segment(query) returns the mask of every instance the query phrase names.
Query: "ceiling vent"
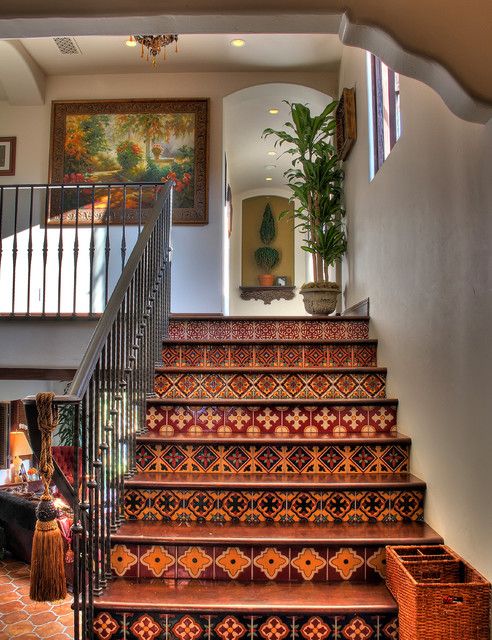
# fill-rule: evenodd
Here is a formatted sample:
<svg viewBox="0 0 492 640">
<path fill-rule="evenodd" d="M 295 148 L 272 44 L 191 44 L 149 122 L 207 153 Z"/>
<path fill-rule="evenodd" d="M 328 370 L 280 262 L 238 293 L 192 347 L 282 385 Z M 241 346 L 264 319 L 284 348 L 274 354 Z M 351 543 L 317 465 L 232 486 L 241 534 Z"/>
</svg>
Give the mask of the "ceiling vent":
<svg viewBox="0 0 492 640">
<path fill-rule="evenodd" d="M 65 37 L 57 37 L 53 38 L 61 54 L 66 55 L 80 55 L 81 52 L 74 38 L 63 36 Z"/>
</svg>

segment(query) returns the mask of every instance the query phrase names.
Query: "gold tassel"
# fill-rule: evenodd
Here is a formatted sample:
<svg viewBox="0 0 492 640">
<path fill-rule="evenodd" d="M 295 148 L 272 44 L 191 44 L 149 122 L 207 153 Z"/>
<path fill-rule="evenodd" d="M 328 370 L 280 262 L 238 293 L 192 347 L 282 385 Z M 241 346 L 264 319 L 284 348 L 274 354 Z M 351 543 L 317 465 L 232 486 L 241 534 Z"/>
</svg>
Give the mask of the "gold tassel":
<svg viewBox="0 0 492 640">
<path fill-rule="evenodd" d="M 66 585 L 63 539 L 57 521 L 57 511 L 49 490 L 50 484 L 54 469 L 51 451 L 52 437 L 52 431 L 57 427 L 57 417 L 53 409 L 53 392 L 37 394 L 36 399 L 38 414 L 38 426 L 41 432 L 41 447 L 39 471 L 44 483 L 45 490 L 36 511 L 37 519 L 33 542 L 31 561 L 30 592 L 30 598 L 34 601 L 40 602 L 62 600 L 67 596 Z"/>
</svg>

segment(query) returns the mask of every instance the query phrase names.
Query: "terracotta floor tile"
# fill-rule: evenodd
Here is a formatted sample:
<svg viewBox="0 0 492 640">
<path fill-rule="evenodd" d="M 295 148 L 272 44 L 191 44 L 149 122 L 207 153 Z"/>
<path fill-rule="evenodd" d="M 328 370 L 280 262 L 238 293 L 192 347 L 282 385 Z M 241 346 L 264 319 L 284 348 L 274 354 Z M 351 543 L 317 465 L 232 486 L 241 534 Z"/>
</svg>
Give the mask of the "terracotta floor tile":
<svg viewBox="0 0 492 640">
<path fill-rule="evenodd" d="M 73 611 L 62 616 L 58 616 L 58 621 L 68 627 L 74 626 L 73 625 Z"/>
<path fill-rule="evenodd" d="M 33 633 L 34 629 L 33 625 L 28 621 L 21 622 L 15 623 L 7 627 L 8 632 L 10 633 L 12 637 L 17 637 L 22 634 L 29 633 Z"/>
<path fill-rule="evenodd" d="M 54 604 L 32 602 L 29 597 L 29 568 L 24 564 L 8 560 L 0 562 L 0 640 L 39 640 L 45 638 L 51 640 L 71 640 L 73 636 L 73 615 L 70 596 L 65 600 Z"/>
<path fill-rule="evenodd" d="M 56 621 L 57 617 L 55 613 L 51 611 L 46 611 L 38 613 L 31 615 L 31 622 L 36 625 L 40 625 Z"/>
<path fill-rule="evenodd" d="M 17 611 L 20 609 L 18 600 L 14 600 L 14 601 L 6 603 L 4 603 L 0 606 L 0 610 L 2 614 L 6 614 L 11 612 L 13 611 Z"/>
<path fill-rule="evenodd" d="M 13 611 L 3 616 L 2 615 L 3 621 L 6 625 L 11 625 L 15 623 L 24 621 L 29 618 L 28 612 L 23 611 Z"/>
<path fill-rule="evenodd" d="M 7 603 L 12 601 L 16 599 L 16 595 L 14 591 L 9 591 L 9 592 L 1 594 L 0 595 L 0 604 L 3 603 Z"/>
</svg>

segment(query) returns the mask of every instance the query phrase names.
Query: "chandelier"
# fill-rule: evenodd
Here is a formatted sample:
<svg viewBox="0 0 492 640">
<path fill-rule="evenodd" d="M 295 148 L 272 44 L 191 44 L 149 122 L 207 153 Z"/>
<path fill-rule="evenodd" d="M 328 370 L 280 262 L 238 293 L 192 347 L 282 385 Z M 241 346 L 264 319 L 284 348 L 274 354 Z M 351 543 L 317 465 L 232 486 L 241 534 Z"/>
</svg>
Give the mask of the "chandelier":
<svg viewBox="0 0 492 640">
<path fill-rule="evenodd" d="M 134 47 L 138 42 L 141 46 L 141 56 L 143 59 L 146 49 L 146 59 L 148 62 L 150 59 L 155 66 L 157 57 L 162 51 L 164 59 L 166 59 L 166 48 L 174 42 L 175 44 L 175 51 L 178 51 L 177 45 L 178 39 L 178 34 L 163 34 L 161 35 L 131 35 L 126 42 L 127 46 Z"/>
</svg>

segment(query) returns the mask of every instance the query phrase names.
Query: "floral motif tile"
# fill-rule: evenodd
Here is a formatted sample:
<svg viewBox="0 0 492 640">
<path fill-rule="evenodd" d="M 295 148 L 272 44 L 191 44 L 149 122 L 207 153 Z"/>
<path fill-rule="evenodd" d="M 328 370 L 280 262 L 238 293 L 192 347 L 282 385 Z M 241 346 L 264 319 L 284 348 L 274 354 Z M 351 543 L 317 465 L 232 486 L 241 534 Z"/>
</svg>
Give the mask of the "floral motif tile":
<svg viewBox="0 0 492 640">
<path fill-rule="evenodd" d="M 302 372 L 292 373 L 282 372 L 280 369 L 274 373 L 267 373 L 246 371 L 241 373 L 224 371 L 217 373 L 205 373 L 175 372 L 170 370 L 156 374 L 154 388 L 157 395 L 162 398 L 245 399 L 290 399 L 385 398 L 386 375 L 382 372 L 374 373 L 337 373 L 326 370 L 316 373 Z"/>
<path fill-rule="evenodd" d="M 268 615 L 248 615 L 234 612 L 207 614 L 140 612 L 132 613 L 128 612 L 96 611 L 94 631 L 97 640 L 284 640 L 398 640 L 398 621 L 394 614 L 379 615 L 375 614 L 350 614 L 343 616 L 328 616 L 319 614 L 295 615 L 272 613 Z"/>
<path fill-rule="evenodd" d="M 424 492 L 416 490 L 408 491 L 403 489 L 392 491 L 378 490 L 362 492 L 346 491 L 280 490 L 276 488 L 261 491 L 196 489 L 192 490 L 128 488 L 125 493 L 125 515 L 128 520 L 142 520 L 222 522 L 233 521 L 253 524 L 261 522 L 284 522 L 289 523 L 306 521 L 320 523 L 327 522 L 347 522 L 413 520 L 422 520 Z"/>
<path fill-rule="evenodd" d="M 375 343 L 359 344 L 301 344 L 264 343 L 242 344 L 208 344 L 204 343 L 180 344 L 164 343 L 162 351 L 163 367 L 177 369 L 215 367 L 254 368 L 296 368 L 300 367 L 315 368 L 354 367 L 371 367 L 377 365 L 376 347 Z"/>
<path fill-rule="evenodd" d="M 376 434 L 392 434 L 396 432 L 397 416 L 397 405 L 389 403 L 382 405 L 331 405 L 325 406 L 301 404 L 297 405 L 282 405 L 280 399 L 278 404 L 265 407 L 246 405 L 217 405 L 205 404 L 201 406 L 187 405 L 176 406 L 150 404 L 147 413 L 147 425 L 150 431 L 159 433 L 166 436 L 181 435 L 215 435 L 219 436 L 238 435 L 252 436 L 263 435 L 283 437 L 290 434 L 298 437 L 337 436 L 342 437 L 355 434 L 370 436 Z M 399 453 L 397 450 L 384 459 L 387 466 L 398 464 Z"/>
</svg>

